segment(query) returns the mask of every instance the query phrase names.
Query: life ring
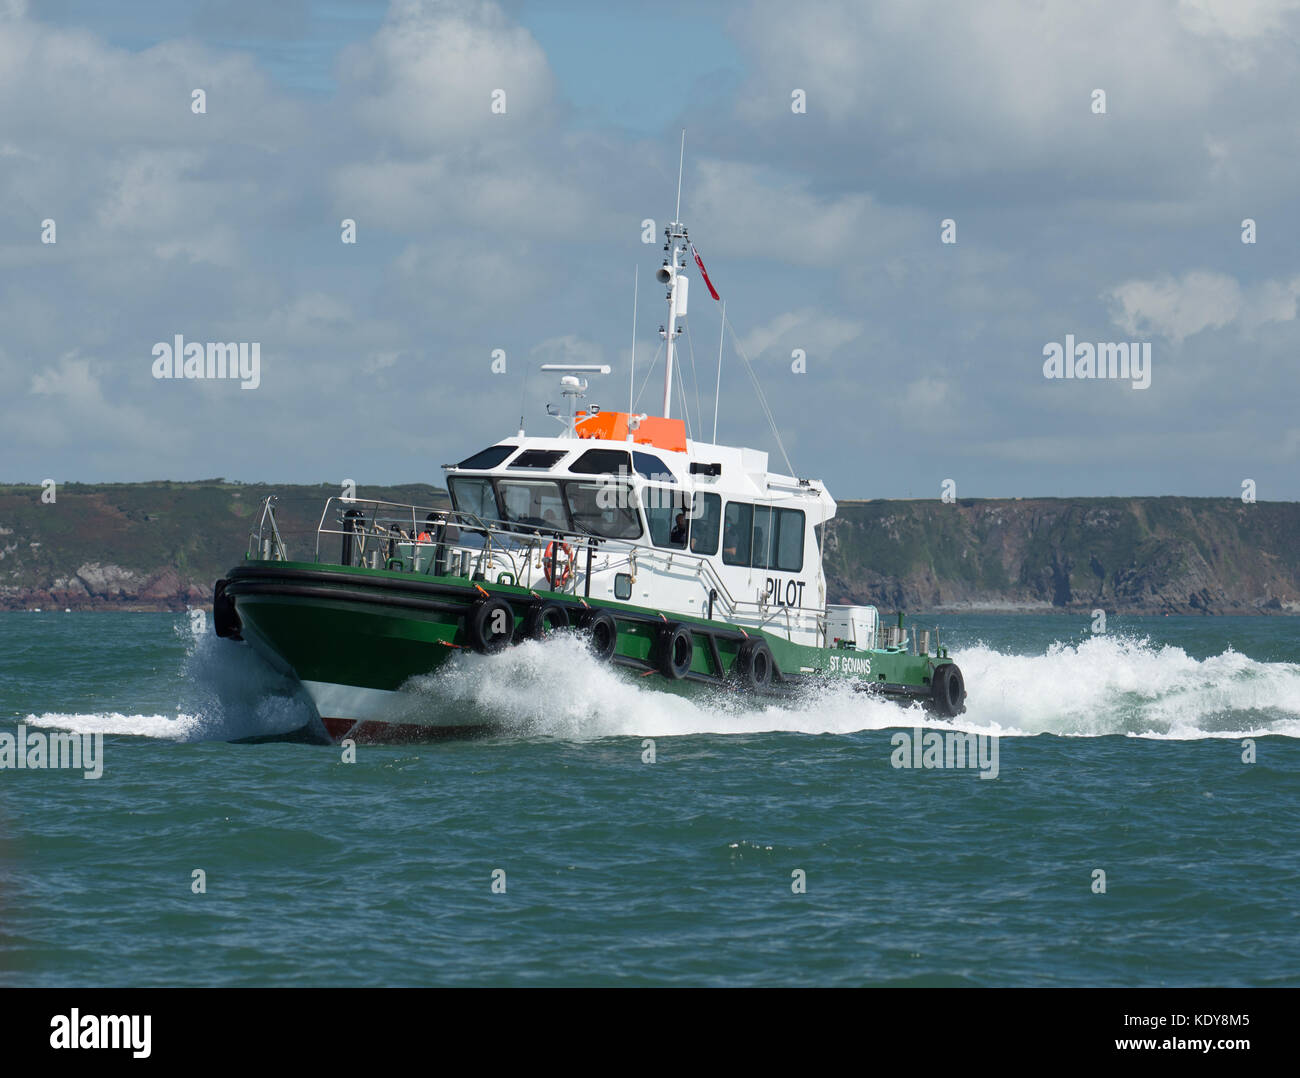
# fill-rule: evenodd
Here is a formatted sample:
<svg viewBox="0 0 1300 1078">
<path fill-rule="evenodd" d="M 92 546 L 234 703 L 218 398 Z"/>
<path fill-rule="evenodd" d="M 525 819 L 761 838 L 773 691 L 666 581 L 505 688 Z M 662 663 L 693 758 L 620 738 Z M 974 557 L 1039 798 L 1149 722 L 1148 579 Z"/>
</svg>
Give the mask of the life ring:
<svg viewBox="0 0 1300 1078">
<path fill-rule="evenodd" d="M 433 542 L 430 535 L 427 531 L 420 532 L 416 540 L 417 543 L 425 544 Z"/>
<path fill-rule="evenodd" d="M 573 574 L 573 551 L 569 544 L 561 542 L 558 549 L 555 540 L 547 543 L 543 556 L 543 567 L 546 580 L 553 588 L 563 590 L 572 578 Z M 559 581 L 553 579 L 552 570 L 552 560 L 554 556 Z"/>
</svg>

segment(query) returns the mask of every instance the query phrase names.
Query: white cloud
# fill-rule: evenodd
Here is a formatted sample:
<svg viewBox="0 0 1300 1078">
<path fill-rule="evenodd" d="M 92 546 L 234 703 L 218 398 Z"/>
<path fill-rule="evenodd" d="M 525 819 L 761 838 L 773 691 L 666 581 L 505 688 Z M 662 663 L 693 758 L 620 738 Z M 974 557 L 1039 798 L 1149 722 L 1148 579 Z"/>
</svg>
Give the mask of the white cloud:
<svg viewBox="0 0 1300 1078">
<path fill-rule="evenodd" d="M 1223 274 L 1207 272 L 1190 272 L 1179 281 L 1168 276 L 1152 280 L 1133 280 L 1122 283 L 1107 293 L 1105 297 L 1120 305 L 1112 320 L 1130 334 L 1154 332 L 1178 342 L 1208 327 L 1219 328 L 1237 319 L 1242 303 L 1241 290 L 1235 279 Z"/>
<path fill-rule="evenodd" d="M 8 140 L 56 152 L 75 142 L 81 152 L 93 147 L 108 152 L 124 142 L 153 147 L 161 145 L 207 148 L 218 142 L 226 155 L 237 146 L 273 151 L 295 143 L 303 109 L 276 95 L 269 81 L 248 54 L 210 49 L 192 42 L 164 42 L 136 53 L 110 45 L 88 32 L 25 20 L 0 24 L 0 118 Z M 197 115 L 191 111 L 191 91 L 199 87 L 207 93 L 207 114 Z"/>
<path fill-rule="evenodd" d="M 932 425 L 938 422 L 941 417 L 935 413 L 941 410 L 945 417 L 952 402 L 953 388 L 950 381 L 929 377 L 923 377 L 908 384 L 903 393 L 899 406 L 901 410 L 915 417 L 917 422 Z"/>
<path fill-rule="evenodd" d="M 139 450 L 150 453 L 176 449 L 174 417 L 165 411 L 156 412 L 141 408 L 129 395 L 108 396 L 105 391 L 104 376 L 113 369 L 102 360 L 72 351 L 37 369 L 30 378 L 29 398 L 11 401 L 8 412 L 0 411 L 4 426 L 32 445 L 43 448 L 76 443 L 92 453 L 106 447 L 114 451 Z M 140 361 L 140 370 L 148 374 L 148 355 Z"/>
<path fill-rule="evenodd" d="M 408 310 L 441 319 L 484 321 L 485 342 L 490 348 L 501 345 L 502 331 L 498 323 L 542 293 L 552 293 L 564 283 L 553 274 L 553 263 L 546 259 L 539 248 L 521 240 L 500 239 L 495 243 L 474 242 L 458 235 L 440 238 L 437 242 L 408 244 L 392 261 L 393 299 Z"/>
<path fill-rule="evenodd" d="M 361 366 L 362 371 L 367 374 L 376 374 L 395 366 L 402 354 L 395 351 L 373 352 L 363 360 Z"/>
<path fill-rule="evenodd" d="M 806 181 L 754 165 L 706 157 L 698 162 L 696 182 L 687 193 L 688 218 L 700 222 L 697 230 L 706 249 L 701 254 L 723 250 L 728 257 L 759 255 L 794 264 L 826 266 L 849 259 L 898 237 L 912 214 L 901 210 L 886 212 L 866 192 L 834 197 L 812 194 Z"/>
<path fill-rule="evenodd" d="M 92 374 L 90 361 L 77 357 L 75 353 L 64 357 L 58 365 L 38 371 L 32 375 L 30 391 L 35 394 L 59 397 L 82 403 L 100 403 L 102 399 L 98 379 Z"/>
<path fill-rule="evenodd" d="M 755 328 L 741 340 L 741 347 L 751 360 L 756 360 L 779 345 L 783 352 L 782 358 L 788 358 L 790 349 L 801 348 L 806 352 L 808 360 L 828 358 L 845 345 L 857 339 L 863 332 L 863 324 L 809 308 L 779 314 L 763 326 Z"/>
<path fill-rule="evenodd" d="M 1247 334 L 1269 323 L 1295 320 L 1300 292 L 1300 277 L 1283 280 L 1269 280 L 1245 289 L 1230 275 L 1205 271 L 1191 271 L 1179 279 L 1169 276 L 1146 280 L 1129 280 L 1105 293 L 1105 297 L 1117 306 L 1111 320 L 1130 334 L 1157 333 L 1177 343 L 1203 330 L 1237 324 Z"/>
<path fill-rule="evenodd" d="M 1287 15 L 1300 9 L 1300 0 L 1178 0 L 1177 12 L 1180 20 L 1190 31 L 1207 36 L 1216 35 L 1236 40 L 1243 40 L 1275 33 L 1283 28 Z"/>
<path fill-rule="evenodd" d="M 660 251 L 638 242 L 642 218 L 666 222 L 676 180 L 676 138 L 591 125 L 583 79 L 564 74 L 562 100 L 551 64 L 576 62 L 567 48 L 549 58 L 525 28 L 535 5 L 398 0 L 379 31 L 340 58 L 338 94 L 324 99 L 275 86 L 261 66 L 284 78 L 284 39 L 252 34 L 254 54 L 184 41 L 131 52 L 79 28 L 0 20 L 0 267 L 7 271 L 0 301 L 0 454 L 17 473 L 144 478 L 165 472 L 315 480 L 326 474 L 431 479 L 430 466 L 515 425 L 522 388 L 531 425 L 554 387 L 534 373 L 538 360 L 617 363 L 611 396 L 625 401 L 633 264 L 642 277 L 637 387 L 649 371 L 662 292 L 647 285 Z M 1131 486 L 1130 472 L 1097 473 L 1088 447 L 1124 425 L 1152 433 L 1140 448 L 1169 485 L 1208 483 L 1205 450 L 1160 438 L 1172 427 L 1223 429 L 1214 464 L 1236 451 L 1241 473 L 1268 480 L 1258 445 L 1297 445 L 1276 376 L 1294 353 L 1300 292 L 1283 248 L 1273 247 L 1272 279 L 1246 284 L 1234 225 L 1248 214 L 1277 238 L 1295 232 L 1300 114 L 1277 105 L 1300 79 L 1290 6 L 1109 0 L 1089 9 L 1031 3 L 781 3 L 759 0 L 733 22 L 748 82 L 690 96 L 683 213 L 777 412 L 788 444 L 810 445 L 848 495 L 920 489 L 918 456 L 904 452 L 882 488 L 865 491 L 853 460 L 883 442 L 860 426 L 871 410 L 895 440 L 926 430 L 927 441 L 1003 490 L 1040 461 L 1034 436 L 1052 438 L 1082 490 Z M 1097 292 L 1108 291 L 1117 324 L 1189 343 L 1150 394 L 1039 393 L 1040 324 L 1095 325 Z M 148 347 L 178 331 L 191 339 L 260 340 L 265 380 L 255 394 L 224 384 L 152 381 Z M 727 336 L 722 433 L 741 442 L 763 433 Z M 706 400 L 716 347 L 716 310 L 696 281 L 695 326 Z M 1216 326 L 1235 344 L 1262 327 L 1254 363 L 1225 378 Z M 1196 273 L 1157 277 L 1194 243 L 1203 254 Z M 1111 111 L 1100 119 L 1087 110 L 1091 88 L 1105 86 Z M 939 220 L 958 218 L 960 245 L 939 244 Z M 58 247 L 39 244 L 39 220 L 58 219 Z M 509 352 L 509 378 L 488 373 L 493 349 Z M 791 114 L 789 90 L 809 90 L 809 115 Z M 189 112 L 191 87 L 208 89 L 208 115 Z M 342 217 L 358 220 L 358 245 L 338 242 Z M 807 351 L 808 375 L 789 373 L 793 348 Z M 494 88 L 507 90 L 507 115 L 489 112 Z M 609 93 L 655 92 L 618 83 Z M 882 392 L 901 407 L 878 410 Z"/>
<path fill-rule="evenodd" d="M 236 269 L 280 186 L 290 183 L 295 166 L 273 160 L 268 151 L 292 151 L 304 141 L 303 108 L 279 97 L 248 55 L 212 50 L 192 42 L 167 42 L 136 52 L 112 46 L 84 30 L 24 20 L 0 22 L 0 130 L 4 131 L 0 177 L 0 221 L 9 213 L 22 213 L 24 240 L 4 253 L 6 265 L 44 266 L 73 251 L 84 284 L 145 294 L 181 262 Z M 58 247 L 44 247 L 30 221 L 48 217 L 58 222 Z M 208 114 L 192 113 L 190 92 L 196 86 L 208 91 Z"/>
<path fill-rule="evenodd" d="M 356 218 L 360 226 L 403 233 L 464 228 L 555 240 L 579 230 L 612 227 L 605 206 L 608 197 L 626 188 L 630 161 L 623 140 L 562 129 L 553 75 L 544 52 L 528 31 L 488 0 L 396 0 L 375 37 L 345 50 L 341 61 L 339 106 L 352 121 L 348 152 L 330 172 L 328 181 L 338 215 Z M 505 113 L 492 112 L 493 94 L 504 91 Z M 601 188 L 600 179 L 611 174 L 620 182 Z"/>
<path fill-rule="evenodd" d="M 1246 306 L 1243 317 L 1247 330 L 1251 330 L 1268 323 L 1288 322 L 1297 319 L 1297 304 L 1300 299 L 1300 275 L 1286 280 L 1268 280 L 1248 291 Z"/>
<path fill-rule="evenodd" d="M 1207 168 L 1204 133 L 1210 132 L 1235 146 L 1279 144 L 1279 131 L 1297 131 L 1297 115 L 1272 103 L 1291 99 L 1300 74 L 1300 55 L 1290 46 L 1298 23 L 1292 2 L 1208 0 L 1180 7 L 1177 0 L 1106 0 L 1080 5 L 999 0 L 967 5 L 938 0 L 885 0 L 869 4 L 829 0 L 806 0 L 795 14 L 784 0 L 758 0 L 732 17 L 732 29 L 749 58 L 750 76 L 737 98 L 735 117 L 769 154 L 787 153 L 796 161 L 811 147 L 820 171 L 850 179 L 855 169 L 899 183 L 949 183 L 989 174 L 1032 179 L 1032 186 L 1000 185 L 990 188 L 1001 200 L 1017 201 L 1051 183 L 1070 193 L 1110 191 L 1119 183 L 1135 190 L 1186 190 Z M 795 87 L 807 91 L 807 115 L 791 115 L 790 94 Z M 1107 94 L 1106 115 L 1091 113 L 1093 89 Z M 1146 167 L 1138 171 L 1119 164 L 1128 153 L 1140 153 Z M 825 153 L 828 133 L 834 135 L 834 154 Z"/>
<path fill-rule="evenodd" d="M 346 50 L 339 66 L 346 90 L 357 95 L 356 108 L 365 126 L 398 139 L 408 148 L 427 150 L 446 147 L 450 141 L 470 143 L 493 138 L 515 138 L 546 119 L 554 93 L 553 79 L 544 53 L 528 31 L 507 17 L 498 5 L 487 0 L 394 0 L 382 27 L 369 42 Z M 492 113 L 493 92 L 505 90 L 505 113 Z"/>
<path fill-rule="evenodd" d="M 525 141 L 480 148 L 472 152 L 439 153 L 417 160 L 383 158 L 345 162 L 338 166 L 332 179 L 334 202 L 339 214 L 357 220 L 360 227 L 376 227 L 400 233 L 470 226 L 499 233 L 556 238 L 592 222 L 592 207 L 587 191 L 568 174 L 568 165 L 546 161 L 546 151 Z"/>
</svg>

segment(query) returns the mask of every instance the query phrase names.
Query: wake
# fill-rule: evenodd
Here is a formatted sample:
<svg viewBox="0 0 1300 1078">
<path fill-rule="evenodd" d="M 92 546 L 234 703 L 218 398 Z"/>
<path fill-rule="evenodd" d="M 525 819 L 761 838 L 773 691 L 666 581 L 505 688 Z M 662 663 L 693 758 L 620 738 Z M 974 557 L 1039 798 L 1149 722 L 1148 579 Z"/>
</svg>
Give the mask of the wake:
<svg viewBox="0 0 1300 1078">
<path fill-rule="evenodd" d="M 773 732 L 840 734 L 920 725 L 1002 736 L 1128 736 L 1169 739 L 1236 738 L 1269 734 L 1300 738 L 1300 664 L 1261 663 L 1232 650 L 1198 661 L 1178 647 L 1154 645 L 1146 638 L 1105 635 L 1074 644 L 1056 643 L 1040 655 L 1012 655 L 979 643 L 952 653 L 963 671 L 969 693 L 966 713 L 953 720 L 936 719 L 916 705 L 905 706 L 837 684 L 818 686 L 792 697 L 760 701 L 720 690 L 672 690 L 659 677 L 645 678 L 590 658 L 580 640 L 564 635 L 544 643 L 529 641 L 492 657 L 459 651 L 438 673 L 413 679 L 405 686 L 429 715 L 454 715 L 457 725 L 490 724 L 505 736 L 567 739 Z M 92 714 L 28 715 L 29 725 L 183 741 L 272 738 L 320 728 L 312 706 L 296 687 L 257 658 L 250 649 L 209 635 L 195 640 L 184 663 L 182 700 L 175 714 L 131 714 L 129 708 Z"/>
<path fill-rule="evenodd" d="M 135 714 L 126 709 L 87 714 L 48 713 L 27 716 L 27 724 L 79 732 L 141 737 L 181 742 L 230 741 L 248 738 L 286 736 L 307 728 L 325 737 L 312 705 L 293 682 L 279 674 L 254 654 L 251 648 L 220 639 L 211 633 L 195 638 L 179 627 L 177 631 L 189 640 L 187 655 L 179 672 L 182 686 L 176 712 L 169 714 Z"/>
</svg>

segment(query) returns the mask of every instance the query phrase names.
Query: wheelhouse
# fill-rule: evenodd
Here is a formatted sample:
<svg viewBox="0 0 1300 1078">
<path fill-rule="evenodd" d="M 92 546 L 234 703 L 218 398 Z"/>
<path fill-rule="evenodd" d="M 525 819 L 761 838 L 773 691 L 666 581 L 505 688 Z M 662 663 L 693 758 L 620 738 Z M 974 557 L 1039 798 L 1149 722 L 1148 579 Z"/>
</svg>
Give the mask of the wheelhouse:
<svg viewBox="0 0 1300 1078">
<path fill-rule="evenodd" d="M 641 417 L 595 412 L 577 414 L 570 429 L 558 437 L 519 436 L 505 439 L 445 469 L 454 510 L 508 530 L 597 548 L 603 556 L 591 562 L 589 592 L 684 613 L 712 611 L 719 600 L 736 615 L 743 606 L 757 610 L 759 624 L 769 624 L 774 609 L 781 612 L 791 638 L 817 634 L 816 616 L 826 599 L 819 541 L 819 528 L 835 514 L 835 502 L 818 482 L 768 472 L 766 452 L 687 440 L 681 420 L 661 420 L 647 431 Z M 606 435 L 626 431 L 621 441 Z"/>
<path fill-rule="evenodd" d="M 449 491 L 455 510 L 516 528 L 631 542 L 719 558 L 722 565 L 799 573 L 805 570 L 805 553 L 816 553 L 816 528 L 834 514 L 835 504 L 817 483 L 766 473 L 766 453 L 689 442 L 685 453 L 592 443 L 580 436 L 575 443 L 559 438 L 520 438 L 491 446 L 455 465 L 446 466 Z"/>
</svg>

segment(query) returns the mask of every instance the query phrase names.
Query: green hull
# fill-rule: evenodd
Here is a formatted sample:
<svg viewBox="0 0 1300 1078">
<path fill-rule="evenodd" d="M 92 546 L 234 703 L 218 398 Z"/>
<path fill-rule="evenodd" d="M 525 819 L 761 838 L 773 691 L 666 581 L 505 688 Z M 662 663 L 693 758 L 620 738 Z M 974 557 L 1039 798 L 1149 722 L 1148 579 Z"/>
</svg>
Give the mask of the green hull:
<svg viewBox="0 0 1300 1078">
<path fill-rule="evenodd" d="M 594 616 L 607 610 L 616 627 L 607 658 L 622 666 L 685 686 L 735 686 L 763 693 L 787 692 L 811 681 L 849 680 L 857 687 L 909 698 L 921 698 L 945 714 L 960 711 L 961 697 L 936 699 L 935 670 L 951 663 L 947 658 L 910 654 L 901 648 L 857 651 L 799 645 L 770 632 L 745 631 L 715 620 L 671 615 L 625 603 L 589 600 L 502 584 L 474 583 L 463 577 L 414 576 L 405 572 L 312 563 L 249 560 L 217 585 L 214 606 L 218 634 L 245 640 L 278 669 L 298 679 L 310 695 L 330 736 L 375 739 L 385 736 L 469 732 L 435 713 L 426 694 L 416 697 L 402 691 L 412 678 L 433 674 L 460 649 L 490 650 L 529 636 L 541 636 L 566 620 L 580 631 L 590 631 Z M 509 605 L 494 607 L 498 635 L 487 641 L 473 630 L 474 610 L 496 599 Z M 765 677 L 753 655 L 765 647 L 770 654 L 770 674 Z M 672 633 L 679 625 L 690 632 L 673 642 Z M 548 605 L 547 617 L 539 623 L 542 603 Z"/>
</svg>

